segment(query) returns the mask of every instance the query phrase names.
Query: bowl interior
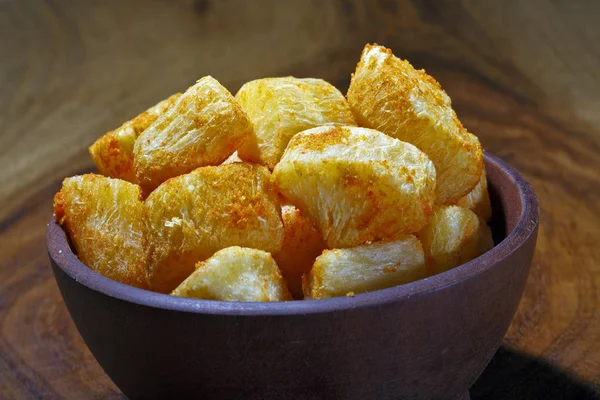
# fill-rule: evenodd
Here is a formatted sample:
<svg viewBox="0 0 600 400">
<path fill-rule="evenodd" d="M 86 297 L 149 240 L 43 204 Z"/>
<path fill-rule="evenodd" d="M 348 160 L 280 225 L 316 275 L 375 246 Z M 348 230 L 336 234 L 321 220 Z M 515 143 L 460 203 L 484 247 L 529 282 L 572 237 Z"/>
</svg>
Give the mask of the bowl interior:
<svg viewBox="0 0 600 400">
<path fill-rule="evenodd" d="M 93 290 L 115 298 L 150 307 L 194 313 L 248 315 L 271 315 L 320 313 L 351 308 L 377 306 L 411 296 L 429 293 L 460 282 L 491 268 L 500 260 L 513 252 L 524 243 L 535 230 L 539 217 L 539 208 L 535 194 L 530 186 L 517 171 L 498 158 L 488 153 L 484 157 L 493 212 L 491 224 L 495 247 L 481 256 L 456 268 L 431 277 L 395 287 L 349 297 L 340 297 L 328 299 L 265 303 L 236 302 L 190 299 L 156 293 L 136 288 L 108 279 L 86 267 L 74 254 L 64 230 L 51 218 L 48 224 L 47 235 L 48 254 L 62 270 L 73 279 Z"/>
</svg>

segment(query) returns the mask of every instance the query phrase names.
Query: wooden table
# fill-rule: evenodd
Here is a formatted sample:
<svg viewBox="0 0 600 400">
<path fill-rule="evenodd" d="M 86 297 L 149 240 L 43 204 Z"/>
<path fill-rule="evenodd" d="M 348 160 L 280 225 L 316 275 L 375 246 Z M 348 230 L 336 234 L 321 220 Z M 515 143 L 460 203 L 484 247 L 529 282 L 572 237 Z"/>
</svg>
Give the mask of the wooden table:
<svg viewBox="0 0 600 400">
<path fill-rule="evenodd" d="M 72 323 L 52 277 L 46 253 L 44 235 L 52 198 L 63 178 L 93 169 L 86 148 L 96 137 L 173 92 L 183 90 L 201 76 L 211 73 L 234 93 L 242 83 L 256 77 L 290 75 L 323 77 L 345 90 L 364 43 L 380 42 L 435 76 L 447 90 L 463 123 L 480 138 L 485 147 L 522 171 L 539 195 L 542 211 L 537 252 L 521 306 L 497 356 L 472 390 L 473 399 L 592 398 L 600 389 L 600 201 L 600 25 L 600 2 L 535 0 L 531 1 L 369 1 L 364 0 L 316 1 L 88 1 L 0 1 L 0 399 L 89 399 L 124 398 L 93 359 Z"/>
</svg>

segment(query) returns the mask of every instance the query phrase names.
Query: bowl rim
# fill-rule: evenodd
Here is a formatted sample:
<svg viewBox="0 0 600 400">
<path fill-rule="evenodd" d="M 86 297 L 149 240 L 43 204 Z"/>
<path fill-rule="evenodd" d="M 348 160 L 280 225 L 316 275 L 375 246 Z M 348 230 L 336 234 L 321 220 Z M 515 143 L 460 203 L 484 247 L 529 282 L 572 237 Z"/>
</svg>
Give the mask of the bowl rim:
<svg viewBox="0 0 600 400">
<path fill-rule="evenodd" d="M 133 287 L 107 278 L 85 266 L 72 251 L 65 232 L 52 216 L 47 226 L 46 240 L 49 257 L 63 272 L 80 284 L 94 291 L 119 300 L 153 308 L 190 313 L 247 316 L 299 315 L 323 313 L 360 308 L 384 306 L 389 303 L 435 292 L 469 279 L 490 269 L 522 246 L 535 231 L 539 220 L 539 203 L 532 188 L 519 172 L 499 158 L 489 153 L 484 153 L 485 162 L 499 168 L 512 180 L 511 184 L 517 187 L 521 204 L 521 215 L 513 230 L 496 246 L 482 255 L 462 265 L 434 276 L 394 287 L 356 295 L 314 300 L 275 302 L 247 302 L 191 299 L 153 292 Z"/>
</svg>

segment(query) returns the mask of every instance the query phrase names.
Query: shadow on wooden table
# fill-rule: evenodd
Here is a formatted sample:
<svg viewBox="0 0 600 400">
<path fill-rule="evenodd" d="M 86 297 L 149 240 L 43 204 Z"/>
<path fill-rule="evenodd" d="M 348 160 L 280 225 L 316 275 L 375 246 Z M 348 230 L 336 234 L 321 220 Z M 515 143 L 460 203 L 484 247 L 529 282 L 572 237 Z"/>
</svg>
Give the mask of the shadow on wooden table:
<svg viewBox="0 0 600 400">
<path fill-rule="evenodd" d="M 471 400 L 478 400 L 596 400 L 600 399 L 600 394 L 596 392 L 587 384 L 578 380 L 568 373 L 554 367 L 544 361 L 510 348 L 502 347 L 498 351 L 485 371 L 471 389 Z"/>
</svg>

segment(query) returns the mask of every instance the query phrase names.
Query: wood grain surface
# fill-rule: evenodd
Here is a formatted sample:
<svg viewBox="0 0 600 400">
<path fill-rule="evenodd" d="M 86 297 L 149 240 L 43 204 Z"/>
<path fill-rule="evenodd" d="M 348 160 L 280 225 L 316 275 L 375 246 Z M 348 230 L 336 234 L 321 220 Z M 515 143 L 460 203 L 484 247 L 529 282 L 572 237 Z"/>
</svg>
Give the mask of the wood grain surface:
<svg viewBox="0 0 600 400">
<path fill-rule="evenodd" d="M 51 212 L 51 200 L 63 177 L 93 170 L 86 148 L 96 137 L 172 93 L 183 90 L 201 76 L 212 74 L 234 93 L 244 82 L 258 77 L 288 75 L 321 77 L 345 90 L 364 43 L 378 42 L 437 77 L 450 95 L 465 126 L 480 137 L 485 148 L 511 163 L 529 179 L 540 198 L 542 212 L 537 252 L 521 306 L 506 337 L 504 346 L 472 391 L 473 399 L 595 398 L 600 388 L 600 158 L 600 2 L 559 0 L 369 1 L 365 0 L 293 1 L 264 0 L 256 1 L 1 1 L 0 9 L 0 399 L 89 399 L 124 398 L 91 356 L 70 319 L 51 274 L 44 241 L 46 221 Z"/>
</svg>

